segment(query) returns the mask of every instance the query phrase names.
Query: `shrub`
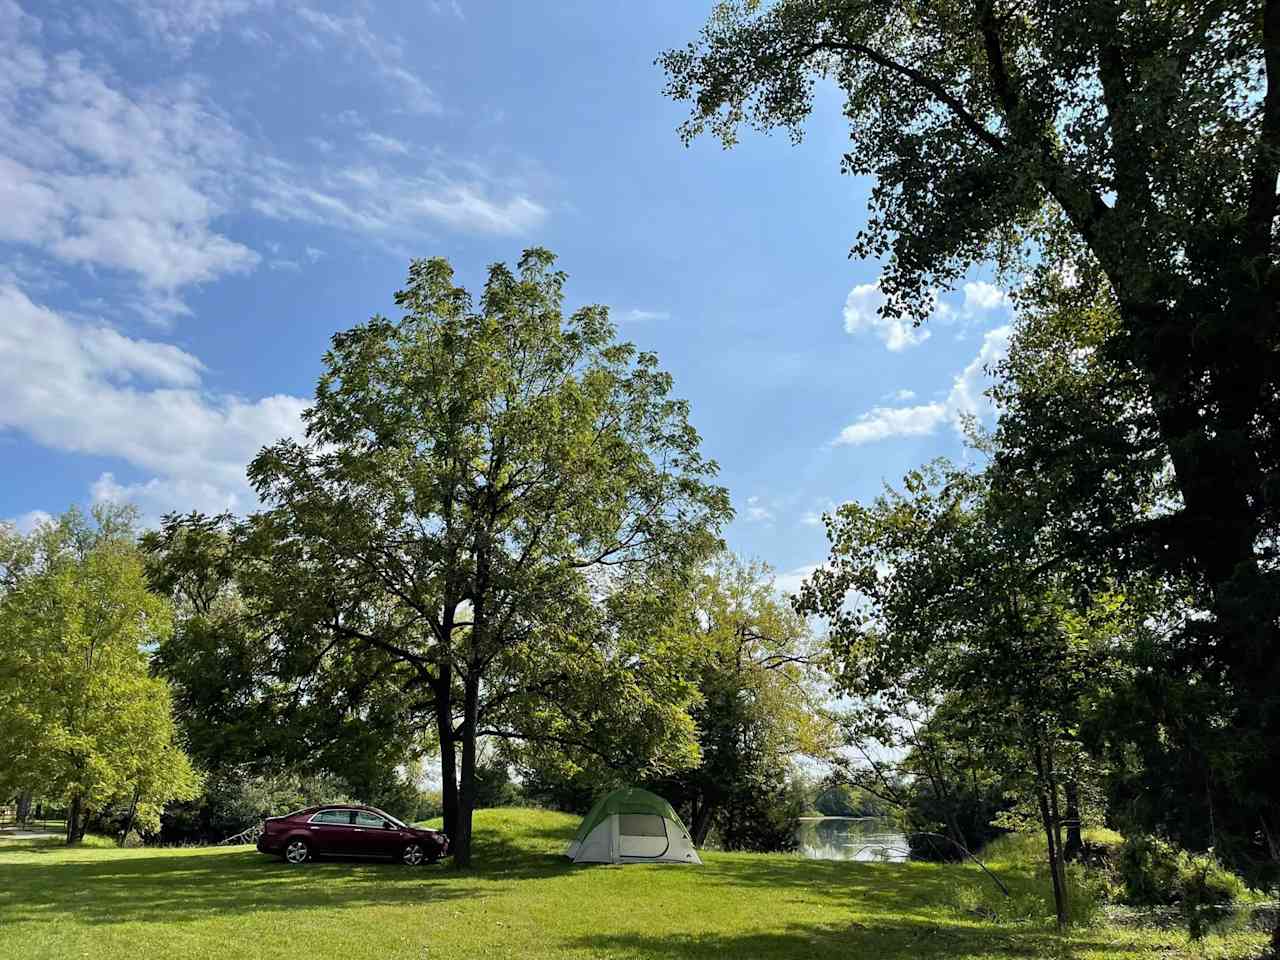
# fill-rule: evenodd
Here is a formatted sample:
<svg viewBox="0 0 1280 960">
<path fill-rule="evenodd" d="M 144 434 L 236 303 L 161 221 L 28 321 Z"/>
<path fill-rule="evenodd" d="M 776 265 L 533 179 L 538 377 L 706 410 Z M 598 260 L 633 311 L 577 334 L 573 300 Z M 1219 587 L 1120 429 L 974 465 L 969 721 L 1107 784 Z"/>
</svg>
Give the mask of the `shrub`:
<svg viewBox="0 0 1280 960">
<path fill-rule="evenodd" d="M 1179 851 L 1170 843 L 1160 838 L 1143 835 L 1138 835 L 1126 839 L 1117 861 L 1124 902 L 1136 906 L 1172 905 L 1180 900 L 1179 874 Z"/>
<path fill-rule="evenodd" d="M 1178 882 L 1182 914 L 1193 939 L 1201 939 L 1211 926 L 1227 917 L 1230 907 L 1245 896 L 1247 889 L 1243 881 L 1224 867 L 1211 855 L 1193 855 L 1182 853 L 1178 863 Z"/>
<path fill-rule="evenodd" d="M 1191 936 L 1199 940 L 1213 925 L 1227 917 L 1231 906 L 1246 896 L 1247 890 L 1243 880 L 1227 869 L 1211 853 L 1196 855 L 1179 850 L 1167 841 L 1149 836 L 1135 836 L 1126 841 L 1120 853 L 1119 866 L 1124 902 L 1138 906 L 1178 905 Z"/>
</svg>

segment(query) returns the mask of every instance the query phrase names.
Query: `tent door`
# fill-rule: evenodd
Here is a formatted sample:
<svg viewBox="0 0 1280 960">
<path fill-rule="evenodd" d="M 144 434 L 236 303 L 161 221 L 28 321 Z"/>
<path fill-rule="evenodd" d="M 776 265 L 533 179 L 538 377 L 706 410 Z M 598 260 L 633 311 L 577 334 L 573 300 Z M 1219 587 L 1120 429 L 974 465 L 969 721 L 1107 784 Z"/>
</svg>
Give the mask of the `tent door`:
<svg viewBox="0 0 1280 960">
<path fill-rule="evenodd" d="M 669 824 L 665 817 L 647 814 L 621 814 L 617 816 L 618 826 L 618 856 L 630 859 L 659 859 L 666 855 L 670 847 L 668 832 Z"/>
</svg>

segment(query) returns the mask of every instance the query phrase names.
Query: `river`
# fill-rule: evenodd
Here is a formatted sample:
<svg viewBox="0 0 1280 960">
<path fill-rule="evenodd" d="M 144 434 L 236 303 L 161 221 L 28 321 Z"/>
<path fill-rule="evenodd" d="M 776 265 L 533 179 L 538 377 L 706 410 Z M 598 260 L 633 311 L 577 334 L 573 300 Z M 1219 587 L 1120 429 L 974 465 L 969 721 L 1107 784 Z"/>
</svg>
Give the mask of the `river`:
<svg viewBox="0 0 1280 960">
<path fill-rule="evenodd" d="M 900 862 L 908 859 L 906 838 L 891 820 L 875 818 L 824 817 L 820 818 L 802 818 L 797 826 L 798 852 L 803 856 L 810 859 Z"/>
</svg>

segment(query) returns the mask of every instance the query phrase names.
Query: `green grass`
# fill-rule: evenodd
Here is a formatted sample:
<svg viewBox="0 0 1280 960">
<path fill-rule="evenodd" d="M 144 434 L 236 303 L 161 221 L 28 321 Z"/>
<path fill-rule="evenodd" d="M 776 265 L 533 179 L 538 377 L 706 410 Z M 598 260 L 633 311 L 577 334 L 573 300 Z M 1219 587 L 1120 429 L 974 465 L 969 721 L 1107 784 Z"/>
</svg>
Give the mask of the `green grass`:
<svg viewBox="0 0 1280 960">
<path fill-rule="evenodd" d="M 463 873 L 444 866 L 410 869 L 391 864 L 321 862 L 294 869 L 247 848 L 117 849 L 97 844 L 69 850 L 48 841 L 0 841 L 0 958 L 271 958 L 444 960 L 448 958 L 640 958 L 712 960 L 766 958 L 1097 957 L 1243 956 L 1263 943 L 1260 935 L 1236 934 L 1191 947 L 1182 933 L 1080 925 L 1064 940 L 1054 934 L 1039 882 L 1026 865 L 1006 864 L 1003 874 L 1030 915 L 987 920 L 973 913 L 966 892 L 985 882 L 972 866 L 816 862 L 788 856 L 708 853 L 705 866 L 571 866 L 559 855 L 577 818 L 535 810 L 496 810 L 477 813 L 476 867 Z"/>
</svg>

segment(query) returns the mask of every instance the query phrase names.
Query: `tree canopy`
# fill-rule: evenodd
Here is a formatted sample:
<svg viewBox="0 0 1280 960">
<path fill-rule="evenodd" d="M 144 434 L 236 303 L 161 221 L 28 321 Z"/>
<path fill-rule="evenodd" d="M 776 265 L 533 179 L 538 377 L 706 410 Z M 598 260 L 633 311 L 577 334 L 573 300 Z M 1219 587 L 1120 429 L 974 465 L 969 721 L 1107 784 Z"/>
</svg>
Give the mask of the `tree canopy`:
<svg viewBox="0 0 1280 960">
<path fill-rule="evenodd" d="M 238 588 L 274 659 L 308 665 L 288 682 L 305 688 L 312 676 L 334 678 L 334 690 L 384 684 L 396 694 L 377 698 L 410 718 L 431 718 L 441 758 L 446 826 L 458 865 L 469 862 L 478 741 L 485 737 L 562 750 L 622 754 L 655 775 L 695 762 L 697 754 L 687 708 L 697 692 L 683 673 L 686 640 L 665 597 L 719 546 L 718 529 L 730 515 L 727 492 L 712 483 L 718 466 L 701 455 L 686 403 L 670 396 L 672 382 L 653 356 L 617 340 L 604 306 L 562 312 L 564 277 L 548 251 L 531 248 L 513 269 L 495 263 L 477 302 L 459 285 L 445 259 L 413 261 L 396 322 L 378 316 L 334 337 L 301 441 L 281 441 L 255 457 L 248 473 L 266 508 L 234 528 Z M 204 583 L 204 577 L 181 574 L 180 582 Z M 217 565 L 216 552 L 195 566 Z"/>
<path fill-rule="evenodd" d="M 1280 324 L 1275 240 L 1280 149 L 1280 2 L 1060 0 L 897 3 L 889 0 L 750 0 L 719 4 L 696 42 L 660 55 L 669 95 L 693 105 L 683 136 L 710 132 L 731 146 L 743 125 L 801 135 L 819 83 L 838 87 L 852 136 L 843 169 L 874 178 L 869 219 L 853 244 L 854 255 L 882 260 L 886 314 L 924 320 L 937 287 L 956 283 L 976 262 L 995 261 L 1030 313 L 1056 317 L 1024 336 L 1006 370 L 1021 377 L 996 481 L 1038 492 L 1048 523 L 1036 525 L 1073 556 L 1101 561 L 1092 586 L 1103 590 L 1132 576 L 1157 576 L 1173 605 L 1188 611 L 1180 661 L 1206 671 L 1227 692 L 1215 711 L 1181 717 L 1192 728 L 1224 724 L 1253 751 L 1246 768 L 1229 750 L 1216 754 L 1215 776 L 1232 787 L 1218 797 L 1271 861 L 1280 860 L 1279 781 L 1268 773 L 1280 760 L 1280 496 Z"/>
<path fill-rule="evenodd" d="M 112 803 L 130 808 L 125 832 L 136 822 L 154 828 L 166 801 L 193 797 L 200 781 L 176 739 L 168 684 L 148 671 L 148 652 L 171 630 L 171 612 L 166 600 L 148 591 L 141 557 L 133 542 L 131 513 L 99 507 L 92 525 L 76 510 L 41 526 L 27 539 L 8 531 L 3 538 L 6 583 L 0 602 L 0 791 L 24 790 L 68 804 L 67 842 L 81 840 L 86 814 Z"/>
</svg>

